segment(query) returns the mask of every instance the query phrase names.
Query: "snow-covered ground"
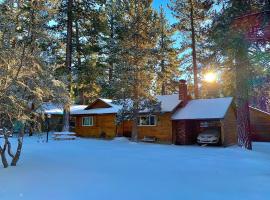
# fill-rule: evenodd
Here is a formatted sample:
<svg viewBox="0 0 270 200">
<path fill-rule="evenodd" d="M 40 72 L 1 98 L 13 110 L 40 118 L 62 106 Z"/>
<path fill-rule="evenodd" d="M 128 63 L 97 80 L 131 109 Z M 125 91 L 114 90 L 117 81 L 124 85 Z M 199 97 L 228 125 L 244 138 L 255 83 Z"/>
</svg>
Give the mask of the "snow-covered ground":
<svg viewBox="0 0 270 200">
<path fill-rule="evenodd" d="M 121 139 L 109 141 L 80 138 L 72 141 L 49 141 L 49 143 L 39 143 L 37 137 L 25 138 L 23 153 L 18 166 L 6 169 L 0 168 L 0 200 L 7 200 L 21 199 L 30 200 L 101 200 L 159 200 L 200 199 L 215 200 L 227 199 L 244 200 L 270 199 L 270 143 L 254 143 L 254 151 L 248 151 L 235 147 L 226 148 L 210 147 L 164 145 L 140 143 L 134 143 Z"/>
</svg>

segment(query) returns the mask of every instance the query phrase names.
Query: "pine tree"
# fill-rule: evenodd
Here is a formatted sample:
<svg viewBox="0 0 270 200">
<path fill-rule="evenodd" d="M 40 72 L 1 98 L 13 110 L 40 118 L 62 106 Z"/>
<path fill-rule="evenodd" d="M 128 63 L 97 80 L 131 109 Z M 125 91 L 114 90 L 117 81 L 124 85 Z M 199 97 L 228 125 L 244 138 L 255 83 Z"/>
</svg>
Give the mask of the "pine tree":
<svg viewBox="0 0 270 200">
<path fill-rule="evenodd" d="M 105 72 L 104 70 L 105 75 L 101 84 L 102 87 L 101 92 L 101 96 L 108 98 L 116 98 L 117 88 L 117 74 L 115 74 L 115 70 L 116 66 L 120 64 L 120 60 L 121 40 L 123 40 L 123 36 L 125 31 L 124 28 L 124 18 L 125 14 L 124 9 L 125 9 L 123 1 L 119 0 L 118 1 L 114 0 L 108 0 L 105 5 L 106 19 L 106 24 L 107 24 L 105 33 L 103 39 L 102 51 L 105 55 Z"/>
<path fill-rule="evenodd" d="M 65 91 L 61 82 L 56 80 L 52 72 L 53 68 L 48 65 L 49 56 L 47 57 L 47 50 L 49 46 L 50 40 L 49 34 L 44 24 L 48 24 L 51 19 L 51 15 L 54 11 L 55 6 L 53 2 L 27 1 L 6 1 L 0 5 L 0 81 L 1 85 L 0 92 L 0 126 L 11 128 L 14 121 L 19 120 L 27 123 L 31 122 L 35 123 L 35 116 L 37 116 L 37 109 L 43 101 L 56 97 L 56 93 L 61 92 L 61 97 L 57 100 L 65 99 Z M 3 149 L 0 145 L 0 151 L 3 163 L 6 149 L 12 158 L 11 165 L 15 166 L 19 158 L 23 144 L 23 132 L 21 131 L 18 138 L 18 144 L 16 152 L 14 155 L 10 152 L 11 146 L 6 136 L 4 140 Z M 7 162 L 3 164 L 7 168 Z"/>
<path fill-rule="evenodd" d="M 68 0 L 67 5 L 67 22 L 66 27 L 67 25 L 66 48 L 66 58 L 65 62 L 67 81 L 67 90 L 70 94 L 71 90 L 72 84 L 72 45 L 73 25 L 73 14 L 72 10 L 73 6 L 73 0 Z M 61 131 L 69 131 L 70 108 L 70 104 L 69 102 L 64 105 L 63 122 L 63 130 Z"/>
<path fill-rule="evenodd" d="M 102 88 L 105 77 L 105 66 L 106 60 L 104 57 L 103 42 L 103 37 L 106 31 L 106 19 L 104 7 L 105 1 L 103 0 L 93 0 L 89 1 L 83 0 L 85 1 L 77 1 L 74 6 L 74 18 L 75 34 L 73 40 L 75 50 L 73 55 L 75 59 L 73 63 L 74 63 L 74 79 L 75 101 L 83 104 L 87 104 L 98 96 L 99 96 Z"/>
<path fill-rule="evenodd" d="M 249 109 L 249 102 L 251 94 L 248 92 L 252 90 L 257 90 L 254 81 L 258 81 L 258 77 L 265 78 L 262 72 L 258 74 L 260 67 L 260 62 L 270 62 L 265 55 L 265 51 L 269 43 L 269 39 L 262 40 L 262 38 L 265 34 L 265 25 L 269 24 L 269 17 L 264 14 L 260 14 L 269 9 L 269 1 L 239 1 L 231 0 L 224 4 L 222 12 L 216 16 L 213 25 L 212 35 L 211 37 L 214 44 L 215 57 L 218 58 L 222 57 L 222 59 L 216 59 L 216 60 L 221 61 L 221 64 L 226 67 L 223 74 L 227 81 L 223 81 L 223 85 L 228 88 L 229 88 L 229 92 L 233 93 L 230 90 L 235 91 L 234 94 L 236 96 L 237 112 L 238 145 L 248 149 L 252 149 L 250 134 Z M 259 13 L 256 18 L 260 19 L 260 23 L 254 23 L 254 19 L 250 21 L 249 17 L 255 13 Z M 227 87 L 229 82 L 234 84 L 230 87 Z M 260 55 L 260 58 L 258 62 L 258 55 Z"/>
<path fill-rule="evenodd" d="M 131 113 L 131 117 L 133 122 L 132 127 L 132 137 L 135 142 L 138 138 L 137 119 L 142 105 L 146 99 L 151 99 L 151 88 L 153 84 L 152 80 L 153 80 L 155 72 L 154 69 L 153 54 L 153 50 L 157 42 L 156 27 L 157 22 L 156 15 L 151 6 L 152 2 L 151 0 L 146 0 L 142 1 L 136 0 L 125 0 L 124 3 L 126 12 L 124 24 L 125 34 L 121 43 L 121 63 L 115 68 L 118 82 L 118 96 L 123 99 L 127 99 L 127 104 L 132 104 Z"/>
<path fill-rule="evenodd" d="M 181 45 L 180 47 L 183 58 L 182 62 L 182 66 L 190 67 L 191 63 L 190 61 L 192 60 L 192 64 L 194 84 L 194 94 L 195 98 L 199 98 L 198 77 L 198 53 L 201 51 L 198 48 L 200 44 L 204 38 L 204 33 L 205 23 L 207 19 L 208 13 L 211 7 L 213 2 L 210 0 L 171 0 L 169 6 L 177 20 L 178 20 L 174 26 L 178 29 L 181 35 L 182 39 Z"/>
<path fill-rule="evenodd" d="M 180 66 L 180 61 L 178 57 L 178 50 L 172 46 L 176 43 L 174 42 L 173 37 L 175 33 L 175 29 L 171 28 L 165 16 L 163 8 L 161 6 L 159 16 L 159 22 L 157 27 L 157 31 L 158 41 L 156 51 L 156 58 L 157 63 L 156 67 L 157 75 L 157 86 L 156 90 L 158 94 L 164 95 L 173 93 L 178 90 L 178 83 L 177 79 L 180 75 L 179 64 Z"/>
<path fill-rule="evenodd" d="M 260 45 L 256 40 L 257 35 L 250 37 L 251 32 L 243 26 L 243 22 L 242 19 L 246 20 L 247 15 L 255 11 L 258 12 L 262 4 L 263 5 L 261 1 L 255 1 L 231 0 L 226 3 L 221 13 L 216 15 L 213 25 L 211 36 L 214 46 L 216 54 L 216 57 L 222 57 L 225 62 L 230 65 L 230 69 L 234 71 L 235 77 L 235 81 L 230 81 L 235 83 L 235 92 L 237 108 L 237 119 L 238 141 L 239 146 L 249 149 L 252 149 L 250 124 L 249 111 L 249 93 L 252 69 L 254 65 L 253 61 L 254 57 L 254 49 L 258 49 L 258 45 Z M 248 25 L 252 27 L 252 21 Z"/>
</svg>

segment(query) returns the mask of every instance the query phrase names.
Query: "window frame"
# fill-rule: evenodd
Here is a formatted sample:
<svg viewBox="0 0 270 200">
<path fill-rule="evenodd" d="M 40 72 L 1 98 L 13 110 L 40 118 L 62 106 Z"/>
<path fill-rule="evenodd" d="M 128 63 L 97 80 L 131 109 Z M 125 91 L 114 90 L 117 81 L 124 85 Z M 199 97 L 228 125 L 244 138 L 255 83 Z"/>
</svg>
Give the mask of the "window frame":
<svg viewBox="0 0 270 200">
<path fill-rule="evenodd" d="M 93 116 L 90 116 L 86 117 L 82 117 L 82 126 L 85 127 L 89 127 L 94 126 L 94 120 Z M 84 123 L 84 119 L 86 118 L 93 119 L 89 121 L 93 123 L 90 123 L 90 125 L 85 125 Z"/>
<path fill-rule="evenodd" d="M 157 126 L 157 120 L 158 122 L 157 117 L 157 115 L 142 115 L 138 117 L 138 121 L 137 125 L 140 126 L 151 126 L 149 127 Z M 150 124 L 145 125 L 146 124 L 141 124 L 141 118 L 143 117 L 148 117 L 149 123 Z M 150 122 L 151 122 L 150 118 L 153 117 L 154 117 L 154 125 L 151 125 Z"/>
</svg>

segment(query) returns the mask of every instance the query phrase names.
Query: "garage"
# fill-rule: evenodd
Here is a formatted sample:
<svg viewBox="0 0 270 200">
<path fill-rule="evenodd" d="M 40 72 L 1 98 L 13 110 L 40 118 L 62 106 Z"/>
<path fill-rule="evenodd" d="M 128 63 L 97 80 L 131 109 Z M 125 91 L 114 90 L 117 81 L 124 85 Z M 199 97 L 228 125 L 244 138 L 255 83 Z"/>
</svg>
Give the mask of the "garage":
<svg viewBox="0 0 270 200">
<path fill-rule="evenodd" d="M 198 99 L 189 101 L 183 108 L 180 108 L 172 115 L 173 143 L 179 145 L 186 145 L 193 144 L 197 143 L 197 138 L 199 134 L 204 133 L 209 136 L 209 134 L 214 134 L 219 133 L 219 139 L 218 143 L 223 146 L 227 146 L 231 145 L 236 144 L 237 140 L 236 120 L 236 116 L 234 108 L 232 106 L 232 98 L 219 98 L 215 99 Z"/>
</svg>

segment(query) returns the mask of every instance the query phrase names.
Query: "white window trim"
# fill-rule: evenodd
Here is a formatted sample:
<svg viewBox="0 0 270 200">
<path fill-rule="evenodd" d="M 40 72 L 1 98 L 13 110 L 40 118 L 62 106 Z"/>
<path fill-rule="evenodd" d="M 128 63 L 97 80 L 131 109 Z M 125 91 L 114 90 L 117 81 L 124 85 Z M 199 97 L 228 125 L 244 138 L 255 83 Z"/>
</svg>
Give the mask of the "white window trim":
<svg viewBox="0 0 270 200">
<path fill-rule="evenodd" d="M 82 117 L 82 125 L 83 127 L 87 127 L 94 126 L 94 120 L 93 116 L 90 116 L 86 117 Z M 92 118 L 92 124 L 88 125 L 84 125 L 83 123 L 85 118 Z"/>
<path fill-rule="evenodd" d="M 138 126 L 147 127 L 152 127 L 157 126 L 157 115 L 143 115 L 139 116 L 139 123 Z M 153 125 L 143 125 L 140 123 L 141 121 L 141 117 L 147 117 L 151 118 L 149 117 L 154 116 L 155 120 L 155 124 Z M 150 118 L 149 121 L 150 123 Z"/>
</svg>

